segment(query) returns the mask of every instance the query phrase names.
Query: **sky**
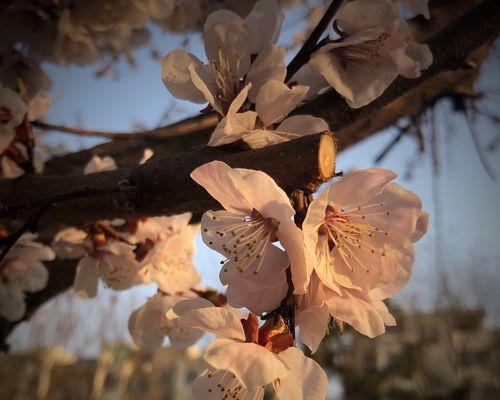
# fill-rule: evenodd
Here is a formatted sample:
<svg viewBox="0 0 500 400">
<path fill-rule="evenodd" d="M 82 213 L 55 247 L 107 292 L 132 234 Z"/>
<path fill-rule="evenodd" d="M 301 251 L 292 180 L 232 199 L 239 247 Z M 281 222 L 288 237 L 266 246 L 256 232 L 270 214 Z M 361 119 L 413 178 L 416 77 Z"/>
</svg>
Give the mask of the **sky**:
<svg viewBox="0 0 500 400">
<path fill-rule="evenodd" d="M 429 232 L 416 246 L 416 259 L 413 276 L 407 288 L 396 299 L 408 307 L 430 309 L 442 300 L 443 276 L 447 276 L 451 288 L 460 302 L 483 305 L 489 310 L 491 324 L 498 324 L 500 311 L 495 301 L 496 289 L 500 283 L 500 163 L 500 152 L 485 154 L 498 177 L 497 182 L 491 180 L 482 166 L 463 118 L 454 114 L 444 105 L 437 110 L 436 124 L 439 139 L 440 169 L 438 176 L 434 173 L 429 151 L 417 157 L 417 142 L 405 136 L 398 145 L 377 167 L 393 169 L 399 176 L 396 182 L 420 195 L 431 222 Z M 161 82 L 159 61 L 150 57 L 150 47 L 136 52 L 137 68 L 133 69 L 123 61 L 118 63 L 119 79 L 97 79 L 92 75 L 98 66 L 65 68 L 48 64 L 44 67 L 53 81 L 52 95 L 53 105 L 45 120 L 51 123 L 105 130 L 128 131 L 139 125 L 144 128 L 155 128 L 161 123 L 165 112 L 175 102 Z M 131 311 L 143 304 L 154 288 L 140 287 L 117 295 L 101 287 L 99 298 L 94 300 L 71 300 L 71 312 L 77 325 L 81 323 L 80 335 L 77 339 L 57 338 L 58 324 L 54 323 L 43 338 L 37 334 L 37 326 L 50 315 L 52 310 L 68 302 L 71 292 L 59 298 L 55 304 L 44 306 L 32 324 L 22 324 L 11 338 L 12 350 L 19 350 L 38 345 L 63 344 L 75 351 L 88 355 L 99 350 L 94 342 L 90 347 L 88 338 L 97 332 L 104 304 L 112 303 L 116 313 L 113 317 L 113 334 L 104 335 L 102 340 L 111 341 L 128 337 L 126 322 Z M 396 133 L 390 128 L 339 154 L 336 168 L 343 171 L 373 167 L 373 160 Z M 218 279 L 219 255 L 208 249 L 197 237 L 197 253 L 195 262 L 203 277 L 202 283 L 221 289 Z M 73 150 L 94 145 L 101 140 L 61 134 L 44 134 L 45 141 Z M 153 46 L 161 55 L 181 46 L 182 37 L 163 34 L 153 29 Z M 296 10 L 286 15 L 281 43 L 285 44 L 291 41 L 295 32 L 303 26 L 301 10 Z M 177 101 L 165 124 L 196 114 L 200 109 L 183 101 Z M 498 73 L 498 60 L 491 60 L 482 83 L 482 89 L 490 89 Z M 499 129 L 481 121 L 477 125 L 480 139 L 484 145 Z M 201 37 L 193 34 L 187 49 L 204 60 Z M 498 111 L 498 96 L 484 102 L 489 109 Z M 404 179 L 408 168 L 412 171 L 411 179 Z"/>
</svg>

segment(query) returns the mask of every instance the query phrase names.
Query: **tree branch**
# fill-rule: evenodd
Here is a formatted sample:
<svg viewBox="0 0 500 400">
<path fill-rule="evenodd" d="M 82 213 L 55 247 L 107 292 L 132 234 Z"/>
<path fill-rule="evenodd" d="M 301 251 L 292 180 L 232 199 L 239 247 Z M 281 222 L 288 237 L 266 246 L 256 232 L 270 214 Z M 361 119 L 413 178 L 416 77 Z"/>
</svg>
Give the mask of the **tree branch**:
<svg viewBox="0 0 500 400">
<path fill-rule="evenodd" d="M 45 213 L 49 210 L 52 205 L 51 203 L 47 203 L 39 208 L 33 215 L 29 216 L 26 222 L 17 230 L 13 233 L 8 236 L 1 238 L 1 244 L 4 246 L 0 254 L 0 273 L 3 268 L 2 262 L 12 248 L 25 232 L 30 231 L 34 232 L 37 230 L 37 226 L 40 219 L 43 215 Z"/>
<path fill-rule="evenodd" d="M 102 137 L 111 139 L 130 138 L 144 135 L 147 132 L 117 132 L 94 130 L 72 127 L 67 126 L 48 123 L 41 121 L 32 121 L 33 126 L 43 130 L 50 131 L 55 131 L 73 134 L 83 136 L 91 136 Z"/>
<path fill-rule="evenodd" d="M 333 0 L 318 24 L 311 33 L 306 41 L 287 67 L 287 72 L 285 82 L 288 82 L 299 70 L 303 66 L 308 63 L 311 56 L 316 49 L 316 46 L 320 38 L 339 9 L 343 2 L 343 0 Z"/>
<path fill-rule="evenodd" d="M 58 226 L 60 222 L 71 225 L 81 225 L 87 221 L 123 217 L 138 217 L 177 214 L 188 211 L 200 215 L 209 208 L 219 208 L 218 204 L 200 187 L 191 180 L 190 174 L 196 167 L 214 160 L 221 160 L 234 167 L 262 170 L 272 176 L 283 189 L 289 193 L 296 189 L 313 190 L 320 184 L 331 178 L 334 172 L 335 142 L 330 134 L 307 136 L 297 140 L 261 149 L 235 152 L 229 152 L 227 148 L 200 147 L 159 160 L 132 167 L 82 176 L 55 178 L 40 176 L 28 176 L 16 181 L 7 181 L 0 189 L 0 198 L 3 206 L 0 210 L 0 218 L 19 218 L 46 204 L 53 204 L 53 209 L 42 219 L 41 223 Z"/>
</svg>

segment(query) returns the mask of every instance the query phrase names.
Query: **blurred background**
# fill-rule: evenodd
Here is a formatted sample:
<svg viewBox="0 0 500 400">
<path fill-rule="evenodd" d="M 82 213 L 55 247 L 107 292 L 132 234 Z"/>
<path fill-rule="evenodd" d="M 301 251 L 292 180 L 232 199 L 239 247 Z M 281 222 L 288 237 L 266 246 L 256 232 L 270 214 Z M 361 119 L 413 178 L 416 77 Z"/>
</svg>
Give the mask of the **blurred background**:
<svg viewBox="0 0 500 400">
<path fill-rule="evenodd" d="M 416 245 L 416 260 L 410 284 L 389 305 L 399 323 L 377 339 L 369 339 L 347 328 L 343 334 L 333 331 L 313 357 L 330 373 L 331 399 L 500 399 L 500 303 L 497 298 L 500 291 L 500 57 L 499 42 L 487 46 L 477 80 L 443 94 L 424 111 L 404 118 L 338 155 L 337 169 L 341 171 L 378 166 L 398 172 L 398 183 L 418 194 L 431 218 L 429 232 Z M 55 44 L 46 30 L 54 13 L 65 9 L 66 1 L 4 1 L 0 7 L 0 39 L 2 84 L 7 84 L 9 68 L 21 64 L 41 67 L 35 79 L 52 98 L 52 106 L 43 121 L 74 127 L 122 132 L 151 129 L 178 121 L 201 111 L 192 104 L 174 99 L 161 83 L 159 58 L 175 48 L 184 48 L 205 60 L 200 28 L 208 12 L 225 7 L 246 16 L 255 1 L 184 0 L 167 2 L 119 0 L 69 2 L 97 25 L 113 20 L 113 29 L 97 29 L 87 36 L 75 28 L 56 52 L 42 51 Z M 189 384 L 201 368 L 200 351 L 208 339 L 182 354 L 166 347 L 156 352 L 142 352 L 132 345 L 127 326 L 129 314 L 144 303 L 157 289 L 144 286 L 118 293 L 100 286 L 97 299 L 77 300 L 70 289 L 41 306 L 31 319 L 18 325 L 8 338 L 11 355 L 0 355 L 0 398 L 190 399 Z M 287 60 L 291 59 L 319 18 L 326 2 L 311 0 L 280 1 L 285 17 L 279 43 L 288 49 Z M 103 139 L 39 130 L 36 138 L 43 144 L 47 158 L 102 143 Z M 202 284 L 223 290 L 218 280 L 219 256 L 197 240 L 196 265 L 203 277 Z M 46 11 L 50 21 L 34 22 L 40 8 Z M 439 10 L 451 1 L 430 1 Z M 149 7 L 145 17 L 142 7 Z"/>
</svg>

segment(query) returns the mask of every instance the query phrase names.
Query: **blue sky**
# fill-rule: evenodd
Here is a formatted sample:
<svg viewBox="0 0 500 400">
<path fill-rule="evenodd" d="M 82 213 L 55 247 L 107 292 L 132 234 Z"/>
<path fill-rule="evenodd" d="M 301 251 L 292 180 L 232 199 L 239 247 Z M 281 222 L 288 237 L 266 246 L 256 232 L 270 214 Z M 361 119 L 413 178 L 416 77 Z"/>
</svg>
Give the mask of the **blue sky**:
<svg viewBox="0 0 500 400">
<path fill-rule="evenodd" d="M 444 105 L 439 111 L 437 122 L 440 140 L 441 171 L 435 182 L 437 189 L 433 192 L 433 175 L 429 151 L 415 160 L 412 179 L 403 179 L 409 160 L 416 154 L 416 142 L 405 137 L 379 166 L 395 170 L 400 176 L 397 182 L 418 194 L 422 199 L 425 208 L 431 215 L 431 224 L 428 234 L 416 245 L 417 255 L 413 279 L 398 299 L 408 305 L 423 307 L 433 306 L 438 296 L 439 280 L 445 273 L 456 278 L 456 286 L 467 300 L 476 301 L 475 292 L 491 293 L 500 281 L 499 263 L 500 255 L 500 184 L 491 181 L 482 167 L 463 120 L 459 117 L 452 117 L 453 129 L 447 123 L 451 114 Z M 53 106 L 46 118 L 47 122 L 82 126 L 86 128 L 131 131 L 136 123 L 148 128 L 156 128 L 165 111 L 174 101 L 160 81 L 160 63 L 150 57 L 150 48 L 136 51 L 137 69 L 132 69 L 123 61 L 117 64 L 119 79 L 97 79 L 93 76 L 96 66 L 83 68 L 46 65 L 46 70 L 53 81 Z M 376 156 L 393 137 L 394 129 L 376 135 L 338 156 L 338 170 L 371 167 Z M 218 255 L 208 249 L 198 240 L 196 263 L 207 284 L 218 287 Z M 51 144 L 60 143 L 72 150 L 97 144 L 99 140 L 60 134 L 50 134 L 45 136 Z M 153 289 L 140 289 L 119 295 L 119 299 L 129 306 L 120 320 L 120 331 L 125 332 L 130 304 L 141 305 Z M 165 35 L 154 29 L 152 46 L 162 55 L 180 46 L 182 37 Z M 302 26 L 300 10 L 287 14 L 281 43 L 290 42 L 294 32 Z M 179 100 L 167 123 L 197 114 L 199 108 Z M 28 327 L 23 327 L 13 338 L 16 348 L 29 347 Z M 79 314 L 90 315 L 98 310 L 99 300 L 78 305 Z M 194 35 L 188 49 L 204 60 L 200 37 Z M 478 128 L 485 143 L 495 132 L 493 127 L 481 122 Z M 498 153 L 486 155 L 500 177 L 500 158 Z M 436 266 L 436 243 L 441 245 L 444 262 Z M 486 76 L 484 87 L 488 86 L 498 69 L 498 64 L 492 64 L 493 75 Z M 494 309 L 493 299 L 485 299 L 486 305 Z M 490 102 L 489 107 L 498 110 L 498 104 Z M 436 214 L 436 203 L 440 211 Z"/>
</svg>

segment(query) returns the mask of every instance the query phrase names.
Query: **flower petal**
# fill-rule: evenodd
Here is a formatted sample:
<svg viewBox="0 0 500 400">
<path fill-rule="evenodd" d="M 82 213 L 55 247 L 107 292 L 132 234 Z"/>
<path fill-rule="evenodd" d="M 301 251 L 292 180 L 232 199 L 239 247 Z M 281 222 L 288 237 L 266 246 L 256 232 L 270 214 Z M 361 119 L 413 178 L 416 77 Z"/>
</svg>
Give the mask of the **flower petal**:
<svg viewBox="0 0 500 400">
<path fill-rule="evenodd" d="M 193 264 L 194 252 L 195 252 L 194 237 L 197 232 L 197 227 L 188 226 L 179 232 L 172 234 L 165 239 L 157 243 L 144 259 L 142 264 L 148 269 L 147 275 L 155 282 L 162 291 L 169 293 L 175 293 L 188 290 L 198 283 L 201 278 Z"/>
<path fill-rule="evenodd" d="M 185 100 L 188 100 L 194 103 L 202 104 L 207 101 L 203 94 L 193 82 L 189 68 L 192 64 L 194 69 L 205 78 L 209 76 L 202 73 L 205 67 L 199 59 L 193 55 L 182 49 L 177 49 L 172 51 L 162 58 L 161 63 L 161 75 L 164 85 L 174 97 Z"/>
<path fill-rule="evenodd" d="M 287 377 L 279 379 L 279 384 L 274 384 L 276 394 L 278 399 L 295 400 L 300 400 L 304 399 L 313 400 L 325 400 L 328 387 L 328 379 L 326 374 L 323 370 L 320 365 L 310 358 L 306 357 L 297 347 L 291 347 L 277 355 L 289 368 L 291 372 Z"/>
<path fill-rule="evenodd" d="M 205 188 L 210 195 L 215 199 L 229 212 L 234 214 L 249 215 L 253 208 L 252 204 L 247 200 L 245 195 L 247 188 L 239 173 L 235 171 L 226 164 L 220 161 L 213 161 L 196 168 L 190 175 L 193 180 Z"/>
<path fill-rule="evenodd" d="M 207 19 L 205 26 L 205 52 L 209 60 L 219 63 L 220 68 L 220 60 L 225 64 L 230 73 L 227 78 L 235 81 L 227 82 L 228 84 L 235 83 L 249 71 L 251 54 L 258 54 L 258 40 L 249 26 L 238 16 L 230 20 L 221 21 L 215 22 L 214 12 Z M 228 11 L 223 12 L 227 14 L 232 13 Z"/>
<path fill-rule="evenodd" d="M 225 285 L 240 279 L 250 279 L 256 282 L 263 287 L 272 287 L 281 286 L 283 277 L 281 273 L 288 267 L 289 261 L 284 251 L 271 244 L 259 259 L 252 260 L 243 271 L 238 270 L 238 264 L 234 259 L 230 259 L 225 263 L 221 269 L 220 276 L 221 283 Z"/>
<path fill-rule="evenodd" d="M 2 137 L 4 132 L 9 132 L 21 124 L 28 110 L 26 103 L 22 100 L 21 96 L 15 91 L 9 88 L 4 87 L 0 87 L 0 107 L 8 110 L 11 116 L 11 118 L 0 126 L 0 138 Z M 0 143 L 0 152 L 4 150 L 3 146 L 2 148 L 3 143 Z M 0 142 L 2 142 L 1 138 Z"/>
<path fill-rule="evenodd" d="M 93 156 L 89 163 L 85 167 L 83 172 L 85 175 L 94 173 L 99 172 L 116 170 L 117 166 L 113 158 L 108 156 L 102 157 L 97 156 Z"/>
<path fill-rule="evenodd" d="M 312 67 L 309 62 L 299 69 L 299 70 L 290 80 L 290 82 L 293 82 L 303 86 L 308 86 L 309 90 L 305 99 L 306 100 L 311 100 L 324 92 L 329 89 L 330 85 L 317 70 Z"/>
<path fill-rule="evenodd" d="M 26 306 L 24 298 L 24 294 L 22 290 L 18 287 L 14 285 L 5 284 L 0 282 L 0 316 L 10 321 L 16 321 L 21 319 L 24 315 L 26 310 Z"/>
<path fill-rule="evenodd" d="M 143 242 L 148 239 L 155 241 L 163 234 L 168 233 L 168 234 L 181 232 L 185 228 L 187 227 L 192 217 L 191 211 L 177 215 L 169 216 L 151 217 L 138 221 L 137 227 L 132 239 L 136 242 Z"/>
<path fill-rule="evenodd" d="M 326 305 L 319 307 L 311 307 L 296 314 L 296 323 L 299 328 L 301 341 L 310 349 L 312 353 L 315 353 L 326 334 L 328 329 L 328 323 L 330 318 L 330 314 Z"/>
<path fill-rule="evenodd" d="M 0 128 L 0 154 L 6 149 L 10 146 L 11 143 L 15 136 L 15 132 L 14 129 L 10 130 L 5 130 L 7 129 Z"/>
<path fill-rule="evenodd" d="M 179 298 L 171 296 L 166 296 L 161 294 L 157 294 L 151 298 L 141 307 L 133 312 L 129 318 L 128 327 L 130 334 L 137 345 L 143 348 L 150 349 L 160 347 L 164 341 L 166 333 L 166 319 L 165 314 L 175 303 Z"/>
<path fill-rule="evenodd" d="M 1 174 L 3 178 L 8 179 L 15 179 L 23 175 L 25 172 L 18 164 L 9 157 L 5 156 L 1 156 Z"/>
<path fill-rule="evenodd" d="M 345 4 L 339 11 L 337 21 L 340 28 L 345 32 L 349 34 L 363 29 L 367 29 L 375 27 L 391 28 L 400 18 L 397 6 L 391 0 L 355 0 Z"/>
<path fill-rule="evenodd" d="M 254 103 L 256 102 L 257 96 L 262 86 L 267 82 L 273 80 L 284 81 L 286 74 L 286 66 L 284 61 L 285 53 L 285 48 L 282 46 L 271 45 L 264 49 L 256 58 L 252 64 L 245 80 L 246 83 L 251 83 L 252 87 L 247 97 Z"/>
<path fill-rule="evenodd" d="M 395 58 L 399 66 L 399 72 L 404 78 L 414 79 L 421 76 L 421 71 L 426 69 L 433 63 L 433 56 L 428 45 L 414 43 L 410 43 L 407 48 L 405 53 L 403 54 L 399 52 L 395 54 Z"/>
<path fill-rule="evenodd" d="M 188 70 L 190 74 L 191 80 L 193 84 L 203 96 L 205 100 L 204 102 L 208 102 L 215 110 L 221 114 L 224 114 L 220 104 L 220 101 L 216 100 L 217 96 L 216 88 L 214 87 L 213 78 L 207 68 L 196 68 L 196 66 L 192 64 L 188 65 Z"/>
<path fill-rule="evenodd" d="M 104 283 L 108 286 L 115 290 L 125 290 L 133 286 L 143 283 L 142 275 L 139 272 L 139 265 L 135 258 L 135 256 L 131 247 L 127 245 L 127 249 L 120 254 L 105 254 L 102 258 L 99 265 L 99 273 Z"/>
<path fill-rule="evenodd" d="M 257 115 L 258 113 L 251 111 L 241 113 L 229 114 L 220 121 L 212 134 L 208 143 L 208 146 L 214 147 L 226 144 L 232 143 L 245 137 L 254 128 Z"/>
<path fill-rule="evenodd" d="M 352 290 L 343 290 L 342 297 L 333 291 L 329 291 L 326 300 L 330 313 L 333 317 L 349 324 L 359 332 L 371 338 L 379 335 L 385 332 L 385 322 L 393 322 L 387 310 L 381 301 L 375 300 L 371 300 L 358 291 Z"/>
<path fill-rule="evenodd" d="M 69 227 L 59 232 L 55 235 L 53 240 L 51 244 L 52 249 L 54 250 L 58 258 L 69 259 L 77 259 L 83 257 L 85 253 L 82 244 L 83 241 L 87 235 L 84 231 L 73 227 Z"/>
<path fill-rule="evenodd" d="M 214 334 L 219 337 L 231 338 L 243 341 L 245 340 L 245 334 L 240 319 L 240 314 L 238 311 L 230 309 L 212 306 L 193 310 L 186 312 L 178 318 L 174 320 L 174 323 L 185 328 L 193 328 Z"/>
<path fill-rule="evenodd" d="M 259 45 L 260 51 L 256 52 L 258 53 L 270 45 L 274 44 L 278 39 L 284 16 L 275 0 L 258 0 L 249 15 L 245 18 L 245 22 L 251 27 L 254 33 L 259 39 Z"/>
<path fill-rule="evenodd" d="M 246 343 L 238 342 L 228 339 L 218 339 L 211 343 L 207 348 L 204 355 L 204 359 L 215 369 L 223 369 L 232 372 L 245 387 L 252 389 L 258 388 L 270 383 L 279 378 L 283 379 L 290 374 L 290 369 L 274 354 L 265 349 L 264 347 L 253 343 Z"/>
<path fill-rule="evenodd" d="M 172 312 L 168 313 L 167 317 L 174 318 L 182 316 L 188 312 L 194 310 L 196 310 L 214 306 L 214 304 L 208 300 L 200 297 L 195 297 L 193 298 L 185 299 L 174 304 L 172 308 Z"/>
<path fill-rule="evenodd" d="M 429 220 L 429 214 L 423 211 L 422 210 L 419 217 L 418 217 L 415 229 L 410 238 L 410 239 L 413 243 L 421 239 L 423 235 L 427 232 L 428 228 Z"/>
<path fill-rule="evenodd" d="M 286 133 L 295 134 L 300 137 L 301 136 L 328 131 L 330 130 L 328 124 L 323 119 L 315 117 L 308 115 L 297 115 L 285 119 L 275 130 Z"/>
<path fill-rule="evenodd" d="M 194 380 L 192 388 L 194 400 L 219 400 L 236 399 L 263 400 L 265 392 L 263 388 L 258 388 L 250 390 L 243 386 L 241 382 L 230 372 L 223 370 L 206 370 Z"/>
<path fill-rule="evenodd" d="M 357 108 L 363 107 L 378 98 L 397 77 L 399 73 L 399 65 L 390 55 L 382 55 L 373 60 L 358 59 L 344 62 L 333 53 L 328 51 L 328 44 L 325 48 L 314 54 L 311 58 L 310 63 L 312 67 L 316 69 L 335 90 L 345 98 L 351 108 Z"/>
<path fill-rule="evenodd" d="M 283 120 L 291 111 L 295 109 L 300 102 L 303 101 L 307 94 L 309 88 L 305 86 L 301 86 L 297 85 L 291 88 L 282 82 L 277 80 L 272 80 L 264 84 L 261 88 L 256 99 L 256 110 L 263 123 L 264 127 L 268 127 L 272 124 Z"/>
<path fill-rule="evenodd" d="M 278 307 L 288 291 L 288 285 L 286 279 L 286 275 L 284 271 L 281 271 L 276 280 L 281 282 L 277 287 L 263 287 L 258 280 L 250 279 L 239 279 L 229 283 L 227 291 L 228 304 L 236 308 L 240 308 L 244 307 L 249 309 L 253 313 L 259 315 L 263 313 L 272 311 Z"/>
<path fill-rule="evenodd" d="M 351 205 L 359 205 L 363 204 L 380 193 L 387 183 L 396 178 L 397 175 L 392 171 L 385 169 L 370 168 L 370 169 L 352 171 L 344 175 L 341 180 L 337 181 L 332 184 L 328 197 L 328 204 L 333 203 L 341 207 L 345 207 Z"/>
<path fill-rule="evenodd" d="M 285 220 L 281 219 L 279 229 L 276 234 L 279 240 L 289 257 L 292 279 L 294 286 L 294 294 L 304 294 L 309 283 L 309 279 L 314 267 L 314 262 L 310 254 L 306 252 L 304 245 L 304 239 L 303 232 L 296 226 L 294 222 L 289 219 Z"/>
<path fill-rule="evenodd" d="M 395 260 L 397 268 L 395 273 L 389 270 L 385 277 L 380 278 L 380 284 L 373 289 L 369 291 L 369 297 L 374 300 L 383 300 L 393 296 L 403 289 L 407 284 L 411 276 L 415 253 L 413 246 L 408 246 L 408 247 L 399 251 L 392 249 L 387 254 L 391 257 L 395 257 Z"/>
<path fill-rule="evenodd" d="M 31 121 L 42 119 L 46 114 L 50 108 L 52 104 L 52 98 L 44 91 L 40 91 L 29 101 L 28 108 L 28 119 Z"/>
<path fill-rule="evenodd" d="M 37 292 L 43 290 L 47 284 L 49 275 L 46 267 L 40 261 L 20 258 L 22 259 L 15 259 L 9 262 L 8 266 L 4 272 L 5 276 L 11 284 L 15 285 L 24 291 L 29 292 Z"/>
<path fill-rule="evenodd" d="M 298 115 L 287 118 L 274 130 L 261 129 L 253 130 L 248 134 L 243 137 L 243 139 L 251 148 L 255 149 L 265 147 L 295 139 L 306 135 L 329 131 L 328 124 L 322 119 L 306 115 Z"/>
<path fill-rule="evenodd" d="M 99 260 L 88 256 L 84 256 L 79 262 L 77 266 L 74 284 L 75 295 L 83 299 L 95 297 L 97 292 L 99 275 L 98 274 Z"/>
</svg>

